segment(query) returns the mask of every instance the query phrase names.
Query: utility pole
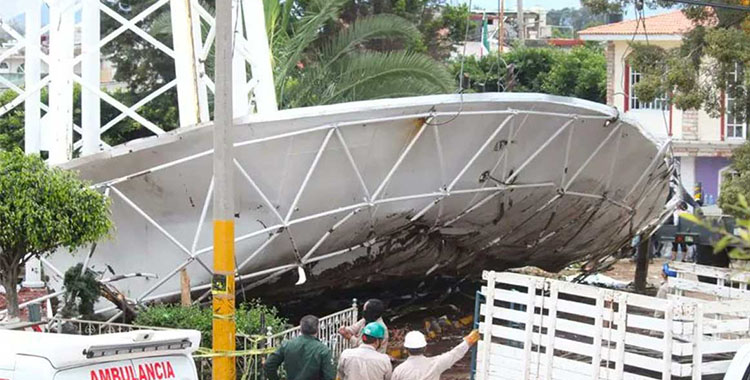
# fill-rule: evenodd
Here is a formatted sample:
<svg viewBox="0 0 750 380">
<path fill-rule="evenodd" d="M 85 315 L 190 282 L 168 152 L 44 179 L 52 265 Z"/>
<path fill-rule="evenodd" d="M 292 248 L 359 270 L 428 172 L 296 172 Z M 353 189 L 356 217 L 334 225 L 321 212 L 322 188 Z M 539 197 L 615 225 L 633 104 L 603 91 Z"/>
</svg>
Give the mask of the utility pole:
<svg viewBox="0 0 750 380">
<path fill-rule="evenodd" d="M 498 15 L 499 19 L 498 28 L 498 53 L 502 53 L 504 44 L 504 19 L 505 15 L 504 8 L 504 0 L 499 0 L 499 4 L 498 9 L 499 7 Z"/>
<path fill-rule="evenodd" d="M 636 270 L 634 283 L 636 292 L 643 294 L 647 287 L 648 269 L 650 258 L 650 253 L 651 245 L 650 238 L 643 238 L 639 243 L 637 248 L 636 265 Z"/>
<path fill-rule="evenodd" d="M 234 29 L 232 19 L 233 3 L 238 0 L 217 0 L 216 6 L 215 79 L 214 138 L 213 166 L 215 186 L 213 204 L 214 220 L 213 224 L 214 272 L 212 283 L 213 311 L 213 348 L 219 355 L 213 359 L 212 380 L 236 380 L 235 357 L 229 353 L 235 351 L 236 343 L 235 302 L 234 219 L 233 169 L 233 89 L 232 66 Z"/>
<path fill-rule="evenodd" d="M 526 40 L 525 31 L 525 20 L 523 6 L 523 0 L 517 0 L 517 19 L 519 39 L 522 45 L 525 44 L 525 38 Z"/>
</svg>

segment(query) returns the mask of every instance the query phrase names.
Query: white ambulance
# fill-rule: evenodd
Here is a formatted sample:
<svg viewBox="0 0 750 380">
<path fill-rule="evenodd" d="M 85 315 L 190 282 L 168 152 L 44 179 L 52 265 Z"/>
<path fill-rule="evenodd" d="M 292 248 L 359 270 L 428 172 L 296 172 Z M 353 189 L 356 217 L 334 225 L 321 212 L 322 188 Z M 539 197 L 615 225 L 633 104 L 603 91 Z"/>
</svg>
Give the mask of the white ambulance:
<svg viewBox="0 0 750 380">
<path fill-rule="evenodd" d="M 200 332 L 191 330 L 143 331 L 87 336 L 3 330 L 0 329 L 0 380 L 160 380 L 164 379 L 197 380 L 197 373 L 191 354 L 198 349 L 200 342 Z"/>
</svg>

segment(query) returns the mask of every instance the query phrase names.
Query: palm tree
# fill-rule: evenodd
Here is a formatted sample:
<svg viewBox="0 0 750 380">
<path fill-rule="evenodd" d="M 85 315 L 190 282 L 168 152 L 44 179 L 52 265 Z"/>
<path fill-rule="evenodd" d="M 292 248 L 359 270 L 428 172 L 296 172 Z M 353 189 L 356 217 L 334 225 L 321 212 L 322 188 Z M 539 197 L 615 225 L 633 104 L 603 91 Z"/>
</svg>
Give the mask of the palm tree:
<svg viewBox="0 0 750 380">
<path fill-rule="evenodd" d="M 303 3 L 291 0 L 264 0 L 267 33 L 271 48 L 278 101 L 281 108 L 290 108 L 337 103 L 350 101 L 444 93 L 450 92 L 454 82 L 447 67 L 426 55 L 403 49 L 381 51 L 367 48 L 373 42 L 385 40 L 399 41 L 405 46 L 422 38 L 416 26 L 408 20 L 394 15 L 382 14 L 361 18 L 350 25 L 340 25 L 339 16 L 343 7 L 349 0 L 311 0 Z M 172 36 L 168 12 L 163 12 L 152 21 L 150 31 L 156 35 Z M 212 50 L 207 61 L 207 72 L 212 72 L 213 54 Z M 212 11 L 211 7 L 204 3 L 207 10 Z"/>
<path fill-rule="evenodd" d="M 266 21 L 274 62 L 274 73 L 279 103 L 282 108 L 289 108 L 363 100 L 450 92 L 453 81 L 446 67 L 428 56 L 404 49 L 381 51 L 368 49 L 368 45 L 384 39 L 397 40 L 407 44 L 419 40 L 422 36 L 414 24 L 398 16 L 383 14 L 358 19 L 351 25 L 339 25 L 338 17 L 347 0 L 311 0 L 302 12 L 296 8 L 292 1 L 265 0 Z"/>
</svg>

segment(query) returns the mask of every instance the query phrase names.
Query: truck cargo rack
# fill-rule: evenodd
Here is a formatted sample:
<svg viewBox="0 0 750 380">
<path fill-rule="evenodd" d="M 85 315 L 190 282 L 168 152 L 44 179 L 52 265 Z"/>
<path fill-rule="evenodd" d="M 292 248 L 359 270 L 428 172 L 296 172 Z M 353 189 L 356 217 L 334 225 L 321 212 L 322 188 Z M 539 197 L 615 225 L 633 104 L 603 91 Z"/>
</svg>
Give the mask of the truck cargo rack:
<svg viewBox="0 0 750 380">
<path fill-rule="evenodd" d="M 700 266 L 676 265 L 678 277 L 669 281 L 670 295 L 665 299 L 555 280 L 511 273 L 484 272 L 481 293 L 485 301 L 480 304 L 479 328 L 482 335 L 476 355 L 476 379 L 635 379 L 639 380 L 658 379 L 722 379 L 737 349 L 750 342 L 750 301 L 745 296 L 746 288 L 727 280 L 718 282 L 727 273 Z M 714 277 L 716 283 L 696 281 L 697 275 Z"/>
</svg>

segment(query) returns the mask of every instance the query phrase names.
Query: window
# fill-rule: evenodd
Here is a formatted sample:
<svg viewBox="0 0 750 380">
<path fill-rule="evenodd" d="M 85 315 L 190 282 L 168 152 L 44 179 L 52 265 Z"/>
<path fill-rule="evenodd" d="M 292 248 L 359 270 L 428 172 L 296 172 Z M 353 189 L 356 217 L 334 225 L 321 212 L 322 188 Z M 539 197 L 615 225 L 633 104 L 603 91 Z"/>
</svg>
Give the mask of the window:
<svg viewBox="0 0 750 380">
<path fill-rule="evenodd" d="M 738 63 L 736 63 L 732 72 L 730 72 L 727 85 L 727 89 L 725 97 L 726 139 L 747 139 L 747 127 L 746 118 L 743 118 L 741 114 L 738 115 L 735 111 L 735 95 L 739 91 L 743 90 L 742 86 L 744 74 L 742 66 Z"/>
<path fill-rule="evenodd" d="M 16 71 L 16 72 L 20 74 L 25 72 L 25 68 L 24 64 L 20 64 L 22 65 L 19 65 Z"/>
<path fill-rule="evenodd" d="M 0 70 L 9 70 L 9 66 L 7 62 L 0 62 Z"/>
<path fill-rule="evenodd" d="M 629 109 L 633 110 L 638 109 L 663 110 L 668 110 L 669 104 L 667 97 L 663 95 L 655 99 L 649 103 L 642 102 L 638 99 L 634 89 L 635 84 L 639 82 L 641 77 L 640 73 L 630 68 L 629 83 L 630 92 L 629 97 Z"/>
</svg>

